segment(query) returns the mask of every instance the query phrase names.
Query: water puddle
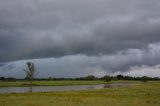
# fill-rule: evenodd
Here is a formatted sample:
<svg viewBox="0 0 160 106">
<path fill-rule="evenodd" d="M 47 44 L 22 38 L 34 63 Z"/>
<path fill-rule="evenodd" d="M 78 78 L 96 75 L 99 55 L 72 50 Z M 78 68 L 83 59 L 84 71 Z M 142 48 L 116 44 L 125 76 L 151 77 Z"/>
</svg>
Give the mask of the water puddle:
<svg viewBox="0 0 160 106">
<path fill-rule="evenodd" d="M 34 92 L 41 92 L 56 91 L 71 91 L 75 90 L 73 91 L 80 90 L 91 90 L 95 89 L 108 88 L 116 87 L 129 86 L 133 84 L 127 83 L 112 83 L 110 84 L 106 84 L 90 85 L 84 85 L 68 86 L 40 86 L 24 87 L 0 87 L 0 93 L 19 93 Z"/>
</svg>

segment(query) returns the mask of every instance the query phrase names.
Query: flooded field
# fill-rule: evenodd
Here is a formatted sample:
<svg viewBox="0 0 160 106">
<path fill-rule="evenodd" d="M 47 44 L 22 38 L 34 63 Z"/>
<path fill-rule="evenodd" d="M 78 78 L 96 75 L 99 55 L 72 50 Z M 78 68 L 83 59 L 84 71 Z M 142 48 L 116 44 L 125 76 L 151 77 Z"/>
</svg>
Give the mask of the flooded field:
<svg viewBox="0 0 160 106">
<path fill-rule="evenodd" d="M 56 91 L 65 91 L 80 90 L 87 90 L 96 89 L 107 88 L 116 87 L 125 86 L 129 86 L 133 84 L 127 83 L 112 83 L 110 84 L 106 84 L 90 85 L 78 85 L 74 86 L 76 85 L 72 86 L 34 86 L 30 87 L 32 86 L 28 87 L 0 87 L 0 93 L 18 93 L 33 92 L 41 92 Z"/>
</svg>

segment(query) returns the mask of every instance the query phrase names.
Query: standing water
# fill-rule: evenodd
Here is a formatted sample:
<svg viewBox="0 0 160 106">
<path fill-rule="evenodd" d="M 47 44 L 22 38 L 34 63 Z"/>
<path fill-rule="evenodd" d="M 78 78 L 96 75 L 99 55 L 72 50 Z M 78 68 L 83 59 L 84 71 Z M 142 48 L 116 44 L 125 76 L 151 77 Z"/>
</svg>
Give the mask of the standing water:
<svg viewBox="0 0 160 106">
<path fill-rule="evenodd" d="M 89 90 L 96 89 L 107 88 L 116 87 L 125 86 L 129 86 L 132 84 L 126 83 L 113 83 L 111 84 L 106 84 L 90 85 L 84 85 L 68 86 L 40 86 L 24 87 L 0 87 L 0 93 L 19 93 L 34 92 L 41 92 L 56 91 L 65 91 L 80 90 Z"/>
</svg>

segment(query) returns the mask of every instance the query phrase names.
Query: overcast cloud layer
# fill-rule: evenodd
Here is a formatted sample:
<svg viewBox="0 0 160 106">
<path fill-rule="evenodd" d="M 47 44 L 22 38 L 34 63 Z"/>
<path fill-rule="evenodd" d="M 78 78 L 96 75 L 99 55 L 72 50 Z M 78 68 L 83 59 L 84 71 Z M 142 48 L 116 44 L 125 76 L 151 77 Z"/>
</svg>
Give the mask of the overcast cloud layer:
<svg viewBox="0 0 160 106">
<path fill-rule="evenodd" d="M 0 0 L 0 56 L 1 70 L 5 67 L 2 63 L 7 62 L 20 60 L 24 59 L 21 61 L 15 62 L 16 66 L 21 68 L 15 68 L 20 70 L 27 60 L 25 59 L 39 59 L 37 60 L 30 60 L 36 62 L 41 71 L 44 68 L 42 64 L 46 64 L 45 69 L 46 76 L 54 73 L 58 68 L 57 76 L 83 76 L 89 74 L 94 74 L 98 76 L 106 74 L 122 73 L 125 74 L 134 73 L 138 76 L 137 72 L 141 73 L 145 70 L 153 76 L 159 75 L 160 55 L 160 0 L 13 0 Z M 5 71 L 0 71 L 2 76 Z M 151 71 L 147 69 L 156 70 L 158 71 Z M 73 73 L 67 75 L 66 73 Z M 46 59 L 40 59 L 42 58 L 48 58 Z M 144 71 L 142 75 L 145 75 Z"/>
</svg>

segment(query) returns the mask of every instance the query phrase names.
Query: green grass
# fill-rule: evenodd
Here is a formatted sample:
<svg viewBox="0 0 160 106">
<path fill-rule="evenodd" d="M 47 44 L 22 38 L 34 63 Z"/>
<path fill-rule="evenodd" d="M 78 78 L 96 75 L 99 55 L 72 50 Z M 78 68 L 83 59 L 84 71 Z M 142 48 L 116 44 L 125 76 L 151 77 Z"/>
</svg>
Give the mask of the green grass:
<svg viewBox="0 0 160 106">
<path fill-rule="evenodd" d="M 106 82 L 102 81 L 97 81 L 99 80 L 95 81 L 33 81 L 33 85 L 36 86 L 60 86 L 75 85 L 90 85 L 99 84 L 103 84 Z M 27 81 L 23 81 L 9 82 L 0 81 L 0 87 L 11 87 L 16 86 L 14 87 L 22 86 L 26 86 L 30 83 Z"/>
<path fill-rule="evenodd" d="M 75 91 L 56 92 L 36 93 L 27 93 L 19 94 L 21 93 L 4 94 L 0 94 L 0 106 L 160 106 L 160 81 L 155 82 L 141 83 L 137 84 L 139 85 L 124 87 L 120 87 L 101 89 L 95 90 Z"/>
</svg>

